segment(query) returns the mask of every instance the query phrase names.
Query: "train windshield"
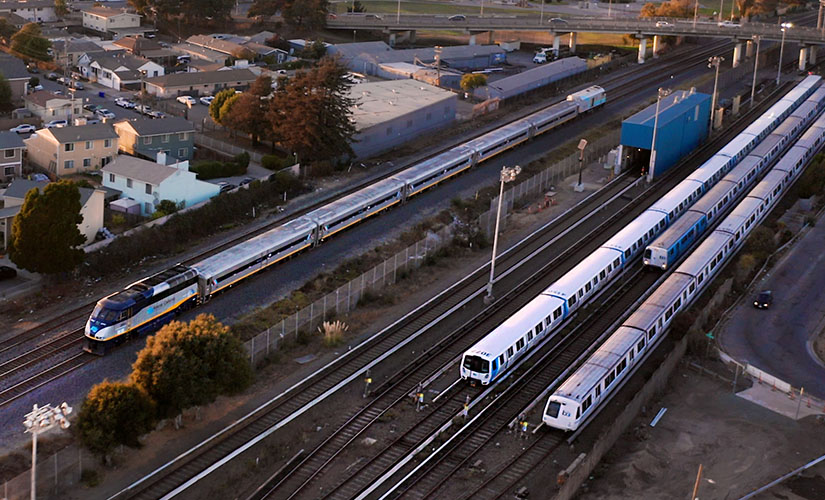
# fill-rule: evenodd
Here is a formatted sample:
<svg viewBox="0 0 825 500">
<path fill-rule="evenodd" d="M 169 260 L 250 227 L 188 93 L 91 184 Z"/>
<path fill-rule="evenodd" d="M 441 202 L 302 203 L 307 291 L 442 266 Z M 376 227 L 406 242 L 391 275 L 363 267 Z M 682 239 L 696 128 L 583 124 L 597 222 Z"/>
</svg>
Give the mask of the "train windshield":
<svg viewBox="0 0 825 500">
<path fill-rule="evenodd" d="M 559 413 L 561 405 L 559 402 L 551 401 L 550 401 L 547 408 L 547 415 L 552 418 L 558 418 Z"/>
<path fill-rule="evenodd" d="M 484 359 L 477 356 L 465 356 L 463 364 L 464 368 L 471 371 L 479 373 L 489 373 L 489 361 Z"/>
<path fill-rule="evenodd" d="M 92 318 L 98 321 L 105 322 L 109 323 L 114 322 L 118 319 L 120 312 L 113 310 L 104 308 L 98 305 L 95 309 L 92 315 Z"/>
<path fill-rule="evenodd" d="M 646 249 L 644 253 L 644 258 L 646 259 L 650 259 L 652 255 L 652 250 L 650 249 Z"/>
</svg>

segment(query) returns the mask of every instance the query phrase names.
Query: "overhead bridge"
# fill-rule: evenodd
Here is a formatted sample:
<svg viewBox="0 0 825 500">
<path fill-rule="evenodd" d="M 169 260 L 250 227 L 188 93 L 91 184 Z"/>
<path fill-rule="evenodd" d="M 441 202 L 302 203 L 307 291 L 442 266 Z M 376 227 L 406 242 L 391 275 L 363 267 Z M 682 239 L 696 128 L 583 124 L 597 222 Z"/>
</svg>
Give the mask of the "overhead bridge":
<svg viewBox="0 0 825 500">
<path fill-rule="evenodd" d="M 471 44 L 475 44 L 475 35 L 499 30 L 514 31 L 548 32 L 554 35 L 571 34 L 570 41 L 571 49 L 575 48 L 575 36 L 578 32 L 629 34 L 640 38 L 639 63 L 645 62 L 648 39 L 653 39 L 654 58 L 660 36 L 684 36 L 734 39 L 738 43 L 733 65 L 738 65 L 741 54 L 741 43 L 749 43 L 757 37 L 763 41 L 781 41 L 783 37 L 782 27 L 777 24 L 755 23 L 730 24 L 721 25 L 715 22 L 699 21 L 694 23 L 692 19 L 653 20 L 620 18 L 555 18 L 540 20 L 540 16 L 494 15 L 481 17 L 477 16 L 450 17 L 443 15 L 372 15 L 360 14 L 343 14 L 327 21 L 327 27 L 331 29 L 360 30 L 379 30 L 390 34 L 393 41 L 397 32 L 409 32 L 413 37 L 416 30 L 462 30 L 471 35 Z M 784 32 L 785 43 L 799 43 L 804 53 L 800 60 L 800 68 L 804 70 L 804 63 L 814 53 L 808 48 L 825 44 L 825 31 L 811 27 L 795 26 Z M 559 49 L 559 36 L 554 36 L 554 51 Z"/>
</svg>

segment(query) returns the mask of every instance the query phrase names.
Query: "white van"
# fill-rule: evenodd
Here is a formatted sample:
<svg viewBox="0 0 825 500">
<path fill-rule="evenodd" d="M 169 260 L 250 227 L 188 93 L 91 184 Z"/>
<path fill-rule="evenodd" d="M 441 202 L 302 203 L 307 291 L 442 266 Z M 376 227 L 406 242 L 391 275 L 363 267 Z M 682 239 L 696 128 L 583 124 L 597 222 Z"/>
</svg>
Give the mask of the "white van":
<svg viewBox="0 0 825 500">
<path fill-rule="evenodd" d="M 547 56 L 545 52 L 540 52 L 536 54 L 535 54 L 533 59 L 533 63 L 539 64 L 543 64 L 547 62 L 548 61 Z"/>
</svg>

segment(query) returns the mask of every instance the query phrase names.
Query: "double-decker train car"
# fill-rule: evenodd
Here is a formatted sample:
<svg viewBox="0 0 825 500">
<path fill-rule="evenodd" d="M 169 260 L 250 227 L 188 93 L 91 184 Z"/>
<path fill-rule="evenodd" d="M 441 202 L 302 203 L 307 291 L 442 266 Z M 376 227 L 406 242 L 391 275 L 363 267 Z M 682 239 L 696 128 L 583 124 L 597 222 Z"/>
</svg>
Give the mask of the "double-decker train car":
<svg viewBox="0 0 825 500">
<path fill-rule="evenodd" d="M 676 314 L 687 307 L 720 271 L 725 263 L 744 243 L 749 233 L 763 220 L 800 174 L 805 166 L 825 143 L 825 116 L 821 116 L 736 207 L 643 303 L 581 366 L 560 385 L 548 399 L 543 415 L 543 422 L 551 427 L 571 431 L 576 430 L 594 414 L 597 409 L 659 342 Z"/>
<path fill-rule="evenodd" d="M 647 244 L 651 242 L 686 211 L 726 172 L 759 143 L 754 134 L 761 134 L 761 127 L 773 128 L 783 121 L 773 117 L 777 115 L 789 116 L 813 91 L 820 77 L 807 77 L 762 116 L 769 118 L 749 133 L 742 132 L 722 148 L 716 156 L 721 159 L 713 164 L 712 170 L 699 178 L 689 178 L 681 182 L 625 227 L 605 242 L 596 252 L 585 258 L 565 275 L 462 354 L 459 371 L 462 379 L 487 385 L 505 373 L 517 358 L 522 356 L 541 340 L 555 334 L 561 324 L 585 302 L 608 283 L 627 265 L 644 252 Z M 593 266 L 596 255 L 603 259 L 605 267 Z M 554 297 L 564 302 L 560 306 L 546 297 Z M 607 257 L 604 251 L 614 251 L 612 259 Z M 605 278 L 599 276 L 605 270 Z"/>
</svg>

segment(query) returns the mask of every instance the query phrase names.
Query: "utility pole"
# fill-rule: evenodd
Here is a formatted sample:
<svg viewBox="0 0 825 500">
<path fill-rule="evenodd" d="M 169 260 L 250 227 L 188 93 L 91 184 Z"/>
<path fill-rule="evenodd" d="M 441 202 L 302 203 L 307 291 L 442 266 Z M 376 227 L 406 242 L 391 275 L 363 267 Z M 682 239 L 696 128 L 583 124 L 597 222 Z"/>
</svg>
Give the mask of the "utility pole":
<svg viewBox="0 0 825 500">
<path fill-rule="evenodd" d="M 703 470 L 703 467 L 700 463 L 693 491 L 690 500 L 696 500 L 700 483 Z"/>
<path fill-rule="evenodd" d="M 780 82 L 781 73 L 781 69 L 784 47 L 785 35 L 787 30 L 793 27 L 793 23 L 789 23 L 781 23 L 780 28 L 781 26 L 782 37 L 781 41 L 780 50 L 779 62 L 777 70 L 776 85 L 778 86 Z"/>
<path fill-rule="evenodd" d="M 750 107 L 752 108 L 754 104 L 755 96 L 755 90 L 757 78 L 757 74 L 758 62 L 760 43 L 761 39 L 758 35 L 754 35 L 753 39 L 756 43 L 756 51 L 754 61 L 754 66 L 752 83 Z"/>
<path fill-rule="evenodd" d="M 500 173 L 500 191 L 497 210 L 491 263 L 490 276 L 487 286 L 486 295 L 483 301 L 488 304 L 494 300 L 493 292 L 494 274 L 499 229 L 500 225 L 500 216 L 503 198 L 504 187 L 505 183 L 512 182 L 521 171 L 521 167 L 517 165 L 511 168 L 504 166 Z"/>
<path fill-rule="evenodd" d="M 647 175 L 647 183 L 650 184 L 653 180 L 655 168 L 656 156 L 656 142 L 658 123 L 658 117 L 661 99 L 669 95 L 671 91 L 669 89 L 659 88 L 658 91 L 657 100 L 654 117 L 654 126 L 652 134 L 651 148 L 651 152 Z"/>
<path fill-rule="evenodd" d="M 711 128 L 715 127 L 714 126 L 714 121 L 717 102 L 717 94 L 718 80 L 719 72 L 721 64 L 724 60 L 724 58 L 720 56 L 713 56 L 708 59 L 708 68 L 715 67 L 716 71 L 715 70 L 714 88 L 712 96 L 712 105 L 710 118 L 711 120 Z"/>
<path fill-rule="evenodd" d="M 37 438 L 38 434 L 45 432 L 59 425 L 61 428 L 66 429 L 70 426 L 67 416 L 72 412 L 72 408 L 65 402 L 58 407 L 54 408 L 47 404 L 43 407 L 39 407 L 35 404 L 32 411 L 25 415 L 24 425 L 26 429 L 25 432 L 32 433 L 32 461 L 30 485 L 31 500 L 36 500 L 36 468 Z"/>
</svg>

